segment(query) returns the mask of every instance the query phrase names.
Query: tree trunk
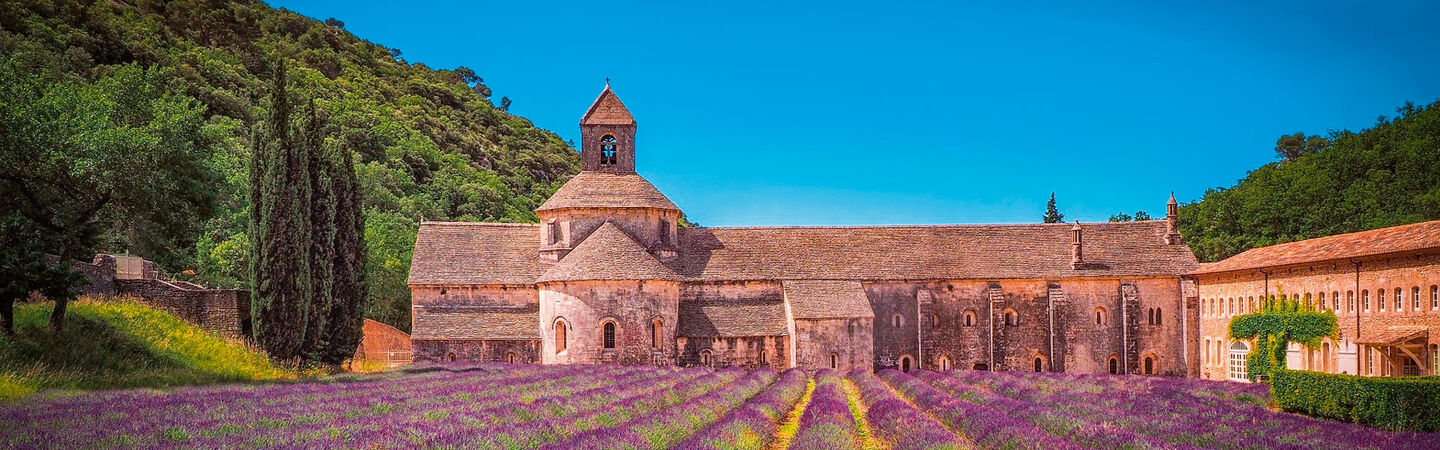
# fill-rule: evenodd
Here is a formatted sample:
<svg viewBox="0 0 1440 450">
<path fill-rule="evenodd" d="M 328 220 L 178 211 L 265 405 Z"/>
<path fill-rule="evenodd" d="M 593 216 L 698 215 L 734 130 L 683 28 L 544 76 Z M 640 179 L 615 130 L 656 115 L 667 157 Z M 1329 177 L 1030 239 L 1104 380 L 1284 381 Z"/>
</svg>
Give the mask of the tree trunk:
<svg viewBox="0 0 1440 450">
<path fill-rule="evenodd" d="M 14 307 L 15 299 L 8 296 L 0 299 L 0 322 L 3 322 L 4 333 L 8 336 L 15 336 L 14 317 Z"/>
<path fill-rule="evenodd" d="M 54 298 L 55 306 L 52 312 L 50 323 L 52 330 L 57 333 L 62 332 L 64 328 L 66 309 L 68 302 L 68 297 Z"/>
</svg>

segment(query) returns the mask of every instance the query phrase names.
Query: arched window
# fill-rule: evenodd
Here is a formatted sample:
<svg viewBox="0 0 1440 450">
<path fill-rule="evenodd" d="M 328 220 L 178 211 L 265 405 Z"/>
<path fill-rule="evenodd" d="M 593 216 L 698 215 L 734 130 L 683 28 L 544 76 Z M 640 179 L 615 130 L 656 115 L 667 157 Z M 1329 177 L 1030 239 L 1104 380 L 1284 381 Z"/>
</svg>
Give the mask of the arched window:
<svg viewBox="0 0 1440 450">
<path fill-rule="evenodd" d="M 1108 368 L 1110 374 L 1120 374 L 1119 362 L 1119 358 L 1113 355 L 1108 358 Z"/>
<path fill-rule="evenodd" d="M 1317 298 L 1317 311 L 1323 311 L 1327 306 L 1325 294 L 1324 292 L 1319 292 Z"/>
<path fill-rule="evenodd" d="M 1338 291 L 1332 291 L 1332 297 L 1331 295 L 1332 303 L 1332 310 L 1338 313 L 1340 310 L 1340 297 Z"/>
<path fill-rule="evenodd" d="M 667 220 L 662 218 L 659 222 L 659 239 L 662 244 L 671 244 L 670 233 L 670 226 Z"/>
<path fill-rule="evenodd" d="M 1364 312 L 1371 312 L 1370 291 L 1367 289 L 1361 291 L 1361 296 L 1363 308 Z"/>
<path fill-rule="evenodd" d="M 941 355 L 937 360 L 937 364 L 942 372 L 952 370 L 952 363 L 949 357 L 945 355 Z"/>
<path fill-rule="evenodd" d="M 759 353 L 759 365 L 768 365 L 767 351 L 762 349 Z"/>
<path fill-rule="evenodd" d="M 516 354 L 513 352 L 507 352 L 506 357 L 506 361 L 510 364 L 514 364 L 516 361 Z"/>
<path fill-rule="evenodd" d="M 1331 344 L 1328 342 L 1324 342 L 1322 345 L 1321 360 L 1320 366 L 1322 371 L 1327 372 L 1331 371 L 1330 357 L 1331 353 Z"/>
<path fill-rule="evenodd" d="M 1155 375 L 1155 362 L 1154 358 L 1150 356 L 1146 356 L 1143 361 L 1143 367 L 1145 375 Z"/>
<path fill-rule="evenodd" d="M 1007 308 L 1004 313 L 1005 319 L 1005 324 L 1008 326 L 1014 326 L 1018 325 L 1018 313 L 1013 309 Z"/>
<path fill-rule="evenodd" d="M 663 326 L 660 319 L 657 318 L 652 320 L 651 329 L 652 348 L 656 349 L 660 349 L 663 341 Z"/>
<path fill-rule="evenodd" d="M 554 324 L 554 330 L 555 336 L 554 343 L 557 354 L 564 353 L 568 347 L 567 332 L 568 324 L 562 319 L 557 319 Z"/>
<path fill-rule="evenodd" d="M 929 314 L 925 317 L 927 317 L 929 323 L 932 329 L 935 329 L 939 327 L 939 322 L 937 316 L 933 314 Z"/>
<path fill-rule="evenodd" d="M 892 325 L 897 328 L 903 327 L 904 323 L 904 318 L 901 314 L 897 313 L 892 315 Z"/>
<path fill-rule="evenodd" d="M 1432 367 L 1431 375 L 1440 374 L 1440 344 L 1432 344 L 1430 347 L 1431 351 L 1431 355 Z"/>
<path fill-rule="evenodd" d="M 702 366 L 711 366 L 712 362 L 712 352 L 708 349 L 700 351 L 700 362 Z"/>
<path fill-rule="evenodd" d="M 1045 367 L 1044 365 L 1044 361 L 1041 357 L 1036 357 L 1033 361 L 1033 366 L 1034 372 L 1043 372 Z"/>
<path fill-rule="evenodd" d="M 1155 316 L 1153 308 L 1147 308 L 1147 325 L 1155 325 Z"/>
<path fill-rule="evenodd" d="M 1232 380 L 1243 381 L 1249 381 L 1247 369 L 1247 358 L 1250 350 L 1249 346 L 1243 341 L 1236 341 L 1230 345 L 1228 363 L 1228 378 Z"/>
<path fill-rule="evenodd" d="M 1096 307 L 1094 313 L 1094 321 L 1095 325 L 1103 326 L 1108 323 L 1108 316 L 1105 308 L 1101 307 Z"/>
<path fill-rule="evenodd" d="M 613 165 L 617 163 L 618 145 L 618 140 L 612 135 L 604 135 L 600 141 L 600 165 Z"/>
<path fill-rule="evenodd" d="M 835 369 L 838 370 L 838 354 L 833 352 L 830 356 L 830 365 L 831 369 Z"/>
<path fill-rule="evenodd" d="M 1434 310 L 1440 309 L 1440 286 L 1433 285 L 1430 287 L 1431 309 Z"/>
<path fill-rule="evenodd" d="M 615 322 L 605 322 L 603 325 L 603 335 L 602 337 L 604 349 L 614 349 L 616 346 L 616 326 Z"/>
<path fill-rule="evenodd" d="M 1402 289 L 1397 287 L 1393 289 L 1395 308 L 1393 309 L 1397 312 L 1403 311 Z"/>
<path fill-rule="evenodd" d="M 1211 361 L 1210 355 L 1212 347 L 1210 339 L 1206 338 L 1204 344 L 1204 350 L 1202 358 L 1202 363 L 1210 363 Z"/>
<path fill-rule="evenodd" d="M 1253 313 L 1254 312 L 1255 312 L 1257 308 L 1255 300 L 1255 297 L 1252 296 L 1248 298 L 1248 311 Z"/>
<path fill-rule="evenodd" d="M 446 357 L 448 361 L 452 361 L 452 362 L 456 360 L 456 354 L 453 352 L 449 352 Z"/>
<path fill-rule="evenodd" d="M 1415 311 L 1421 311 L 1421 295 L 1420 288 L 1417 286 L 1411 288 L 1412 309 Z"/>
<path fill-rule="evenodd" d="M 1161 307 L 1155 307 L 1155 325 L 1159 326 L 1163 324 L 1163 316 Z"/>
<path fill-rule="evenodd" d="M 912 364 L 912 358 L 907 355 L 899 357 L 899 367 L 902 372 L 909 372 L 911 368 Z"/>
<path fill-rule="evenodd" d="M 1386 311 L 1386 289 L 1382 288 L 1376 291 L 1378 305 L 1379 307 L 1379 311 Z"/>
<path fill-rule="evenodd" d="M 1346 295 L 1347 303 L 1347 312 L 1355 312 L 1355 306 L 1354 291 L 1347 291 Z"/>
<path fill-rule="evenodd" d="M 972 310 L 966 310 L 963 314 L 962 324 L 966 327 L 972 327 L 976 325 L 976 313 Z"/>
</svg>

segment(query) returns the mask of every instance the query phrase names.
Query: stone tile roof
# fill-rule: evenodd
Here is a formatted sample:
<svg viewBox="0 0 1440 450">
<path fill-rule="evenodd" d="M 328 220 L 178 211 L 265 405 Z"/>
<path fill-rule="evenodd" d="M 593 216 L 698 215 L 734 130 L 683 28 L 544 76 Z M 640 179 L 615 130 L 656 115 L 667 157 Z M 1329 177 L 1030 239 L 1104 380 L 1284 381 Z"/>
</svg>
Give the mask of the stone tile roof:
<svg viewBox="0 0 1440 450">
<path fill-rule="evenodd" d="M 1422 345 L 1428 338 L 1428 328 L 1422 325 L 1409 326 L 1402 325 L 1398 326 L 1386 326 L 1378 328 L 1362 327 L 1361 336 L 1356 339 L 1356 343 L 1364 345 L 1397 346 L 1412 341 L 1419 340 Z"/>
<path fill-rule="evenodd" d="M 680 302 L 677 335 L 689 337 L 723 337 L 778 336 L 787 335 L 787 330 L 783 304 L 779 302 L 769 301 L 698 300 Z"/>
<path fill-rule="evenodd" d="M 566 208 L 651 208 L 675 210 L 680 209 L 641 175 L 633 174 L 623 174 L 587 171 L 582 171 L 564 184 L 543 204 L 536 211 L 542 211 Z"/>
<path fill-rule="evenodd" d="M 424 222 L 419 226 L 408 283 L 415 285 L 436 284 L 532 284 L 549 267 L 539 260 L 537 251 L 540 241 L 538 224 Z"/>
<path fill-rule="evenodd" d="M 1078 270 L 1071 267 L 1071 224 L 820 227 L 689 228 L 680 229 L 681 255 L 676 270 L 692 280 L 854 280 L 1015 279 L 1177 275 L 1192 271 L 1198 264 L 1187 245 L 1165 245 L 1166 222 L 1154 221 L 1082 224 L 1086 266 Z"/>
<path fill-rule="evenodd" d="M 860 283 L 855 281 L 825 280 L 787 280 L 782 283 L 785 298 L 790 304 L 793 317 L 799 319 L 842 318 L 873 318 L 874 314 L 864 289 Z"/>
<path fill-rule="evenodd" d="M 548 269 L 535 282 L 599 280 L 682 280 L 680 276 L 658 260 L 626 233 L 613 223 L 606 222 L 586 238 L 563 258 Z"/>
<path fill-rule="evenodd" d="M 636 123 L 628 110 L 607 84 L 605 88 L 582 118 L 581 125 L 631 125 Z"/>
<path fill-rule="evenodd" d="M 1191 274 L 1207 274 L 1234 271 L 1381 255 L 1411 251 L 1440 248 L 1440 220 L 1323 237 L 1251 249 L 1218 262 L 1203 264 Z"/>
<path fill-rule="evenodd" d="M 1071 224 L 815 227 L 681 228 L 679 258 L 667 266 L 686 281 L 776 280 L 849 280 L 1026 279 L 1175 275 L 1191 272 L 1199 266 L 1188 246 L 1164 244 L 1165 221 L 1154 221 L 1082 224 L 1085 268 L 1071 268 Z M 470 225 L 422 224 L 411 270 L 411 284 L 527 284 L 536 282 L 545 271 L 544 263 L 537 261 L 538 231 L 532 226 L 476 224 Z M 657 277 L 648 279 L 677 279 L 650 263 L 655 260 L 642 250 L 618 251 L 599 244 L 580 252 L 596 238 L 592 234 L 558 265 L 577 266 L 584 260 L 586 267 L 561 269 L 545 279 L 554 280 L 599 277 L 579 270 L 623 270 L 629 274 L 604 273 L 602 279 Z M 635 250 L 641 247 L 616 227 L 619 239 L 605 238 Z M 566 262 L 576 255 L 592 252 L 597 255 Z"/>
<path fill-rule="evenodd" d="M 412 329 L 411 339 L 447 339 L 464 340 L 481 339 L 504 340 L 540 340 L 538 307 L 439 307 L 416 307 Z"/>
</svg>

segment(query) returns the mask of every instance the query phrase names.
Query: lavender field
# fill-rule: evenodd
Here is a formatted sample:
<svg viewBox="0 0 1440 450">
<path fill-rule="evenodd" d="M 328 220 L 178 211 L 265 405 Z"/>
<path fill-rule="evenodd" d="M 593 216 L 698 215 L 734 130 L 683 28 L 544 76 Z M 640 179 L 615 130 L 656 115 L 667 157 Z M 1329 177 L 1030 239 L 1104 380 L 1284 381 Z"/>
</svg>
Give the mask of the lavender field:
<svg viewBox="0 0 1440 450">
<path fill-rule="evenodd" d="M 0 448 L 258 448 L 681 448 L 685 449 L 978 448 L 1390 448 L 1401 449 L 1440 448 L 1440 435 L 1392 432 L 1271 411 L 1266 386 L 1155 377 L 1004 372 L 897 372 L 839 374 L 825 370 L 811 377 L 800 371 L 686 369 L 624 366 L 555 366 L 482 364 L 433 366 L 388 374 L 289 384 L 236 384 L 162 391 L 149 389 L 79 393 L 51 392 L 0 405 Z"/>
</svg>

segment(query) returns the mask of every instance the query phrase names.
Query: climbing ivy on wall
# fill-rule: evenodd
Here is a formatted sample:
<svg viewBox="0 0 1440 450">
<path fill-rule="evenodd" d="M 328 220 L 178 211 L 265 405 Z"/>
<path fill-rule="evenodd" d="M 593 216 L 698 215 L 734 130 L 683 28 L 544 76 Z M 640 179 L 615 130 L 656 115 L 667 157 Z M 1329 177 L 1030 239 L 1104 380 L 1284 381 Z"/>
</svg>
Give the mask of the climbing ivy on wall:
<svg viewBox="0 0 1440 450">
<path fill-rule="evenodd" d="M 1285 352 L 1290 342 L 1296 342 L 1308 348 L 1315 348 L 1326 337 L 1338 338 L 1338 320 L 1333 311 L 1318 312 L 1296 300 L 1277 299 L 1272 295 L 1265 303 L 1261 311 L 1234 317 L 1229 325 L 1229 335 L 1231 339 L 1242 340 L 1256 339 L 1256 348 L 1247 356 L 1248 376 L 1252 381 L 1261 375 L 1269 375 L 1273 369 L 1286 369 Z"/>
</svg>

